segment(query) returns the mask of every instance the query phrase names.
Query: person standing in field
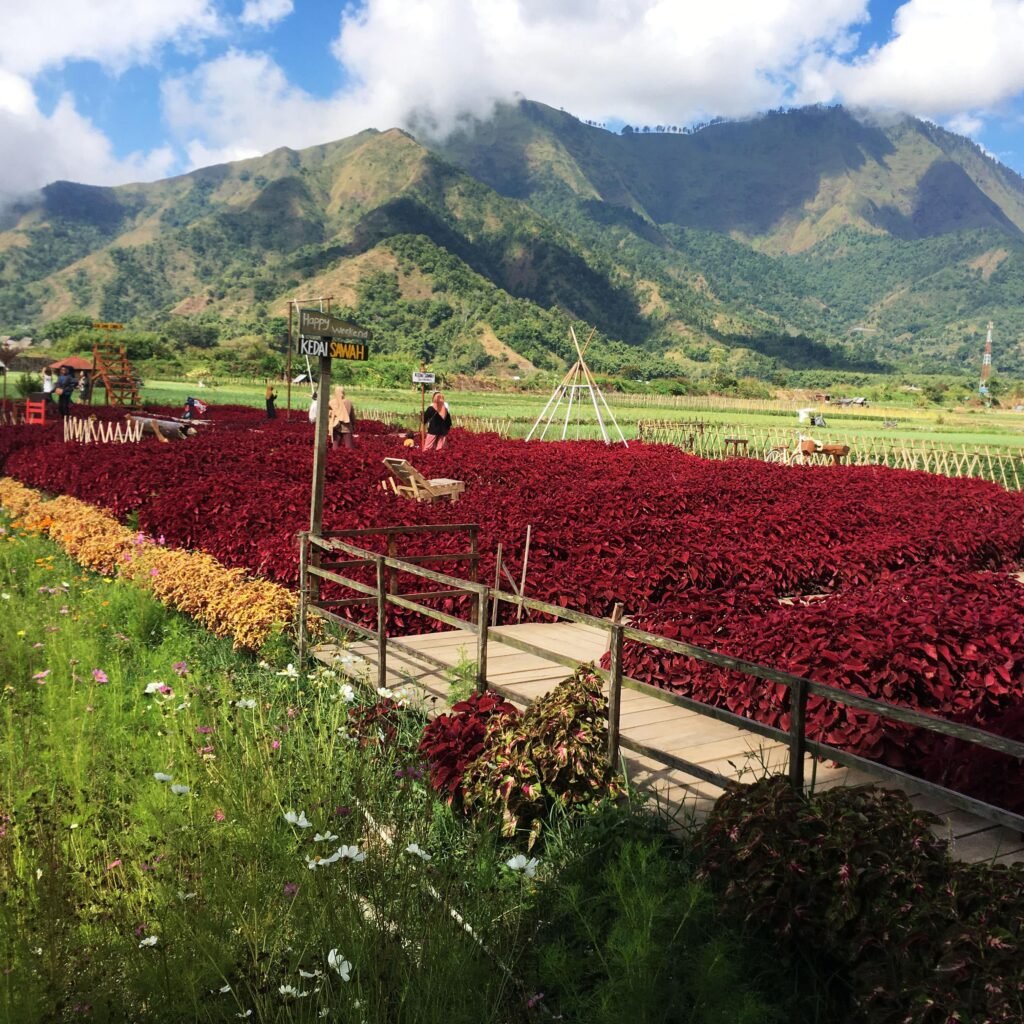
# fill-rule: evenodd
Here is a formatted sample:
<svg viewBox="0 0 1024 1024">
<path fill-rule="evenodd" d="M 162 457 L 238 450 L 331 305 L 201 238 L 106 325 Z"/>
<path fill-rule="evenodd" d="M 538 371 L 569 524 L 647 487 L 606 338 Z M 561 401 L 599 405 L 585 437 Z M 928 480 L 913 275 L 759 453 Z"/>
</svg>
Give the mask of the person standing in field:
<svg viewBox="0 0 1024 1024">
<path fill-rule="evenodd" d="M 66 366 L 61 368 L 60 374 L 57 380 L 58 404 L 58 410 L 61 416 L 70 416 L 72 395 L 77 387 L 77 383 L 70 368 Z"/>
<path fill-rule="evenodd" d="M 310 424 L 315 424 L 317 419 L 318 400 L 317 391 L 314 390 L 311 398 L 308 416 Z"/>
<path fill-rule="evenodd" d="M 42 390 L 48 401 L 52 401 L 55 387 L 55 380 L 50 367 L 45 367 L 42 376 Z"/>
<path fill-rule="evenodd" d="M 356 425 L 356 414 L 351 400 L 346 398 L 343 386 L 336 386 L 333 391 L 329 404 L 329 432 L 332 443 L 332 447 L 337 448 L 340 442 L 343 446 L 350 449 L 354 447 L 354 441 Z"/>
<path fill-rule="evenodd" d="M 276 412 L 275 405 L 277 394 L 271 383 L 266 382 L 265 397 L 267 418 L 272 419 L 276 418 Z"/>
<path fill-rule="evenodd" d="M 440 450 L 445 447 L 447 439 L 452 423 L 449 409 L 442 392 L 433 392 L 431 405 L 424 410 L 424 423 L 426 431 L 424 442 L 424 451 Z"/>
</svg>

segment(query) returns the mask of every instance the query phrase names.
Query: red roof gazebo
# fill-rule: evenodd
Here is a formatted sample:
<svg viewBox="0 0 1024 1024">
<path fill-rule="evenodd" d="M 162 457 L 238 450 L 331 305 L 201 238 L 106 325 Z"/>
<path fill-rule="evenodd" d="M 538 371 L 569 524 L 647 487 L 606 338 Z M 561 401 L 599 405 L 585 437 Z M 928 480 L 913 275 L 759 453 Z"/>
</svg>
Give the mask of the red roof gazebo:
<svg viewBox="0 0 1024 1024">
<path fill-rule="evenodd" d="M 47 368 L 53 370 L 58 370 L 66 366 L 75 371 L 85 370 L 91 373 L 93 369 L 93 362 L 84 358 L 75 356 L 71 356 L 63 359 L 59 359 L 49 364 Z"/>
</svg>

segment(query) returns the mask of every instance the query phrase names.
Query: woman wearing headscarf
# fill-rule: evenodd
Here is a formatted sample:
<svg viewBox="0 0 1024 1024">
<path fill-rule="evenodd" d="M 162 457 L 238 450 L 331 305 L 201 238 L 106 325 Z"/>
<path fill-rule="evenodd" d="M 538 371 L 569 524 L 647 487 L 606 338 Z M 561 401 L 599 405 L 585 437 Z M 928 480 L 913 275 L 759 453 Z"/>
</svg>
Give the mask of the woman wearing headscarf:
<svg viewBox="0 0 1024 1024">
<path fill-rule="evenodd" d="M 337 386 L 333 390 L 329 403 L 329 420 L 328 425 L 333 447 L 338 447 L 339 441 L 347 448 L 353 448 L 356 425 L 356 417 L 352 401 L 345 397 L 345 392 L 343 386 Z"/>
<path fill-rule="evenodd" d="M 431 405 L 424 410 L 424 421 L 426 432 L 424 440 L 424 451 L 440 450 L 445 447 L 447 436 L 452 424 L 450 413 L 442 392 L 433 392 Z"/>
</svg>

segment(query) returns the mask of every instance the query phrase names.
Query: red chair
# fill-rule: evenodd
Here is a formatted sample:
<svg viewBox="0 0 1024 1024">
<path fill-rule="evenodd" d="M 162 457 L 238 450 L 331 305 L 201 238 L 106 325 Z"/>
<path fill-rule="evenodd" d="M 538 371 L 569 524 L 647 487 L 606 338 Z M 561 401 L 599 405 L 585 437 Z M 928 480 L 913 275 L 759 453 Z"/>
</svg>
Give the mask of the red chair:
<svg viewBox="0 0 1024 1024">
<path fill-rule="evenodd" d="M 36 400 L 26 399 L 26 424 L 31 425 L 36 424 L 45 425 L 46 421 L 46 407 L 48 403 L 46 400 Z"/>
</svg>

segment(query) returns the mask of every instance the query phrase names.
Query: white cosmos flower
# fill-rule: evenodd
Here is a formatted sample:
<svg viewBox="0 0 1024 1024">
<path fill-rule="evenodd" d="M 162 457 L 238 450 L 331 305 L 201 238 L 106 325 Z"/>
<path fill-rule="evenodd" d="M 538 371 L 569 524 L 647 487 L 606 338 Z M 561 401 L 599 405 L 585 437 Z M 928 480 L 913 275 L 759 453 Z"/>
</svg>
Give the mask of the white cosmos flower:
<svg viewBox="0 0 1024 1024">
<path fill-rule="evenodd" d="M 308 972 L 300 968 L 298 972 L 300 977 L 308 979 L 314 979 L 319 977 L 323 974 L 320 970 L 316 970 L 313 972 Z"/>
<path fill-rule="evenodd" d="M 279 993 L 286 998 L 304 998 L 309 995 L 309 991 L 300 991 L 293 986 L 288 984 L 283 984 L 278 989 Z"/>
<path fill-rule="evenodd" d="M 300 674 L 293 664 L 289 663 L 285 669 L 277 673 L 277 675 L 293 679 L 299 678 Z"/>
<path fill-rule="evenodd" d="M 256 701 L 252 699 L 239 699 L 234 702 L 236 707 L 242 709 L 250 710 L 256 708 Z"/>
<path fill-rule="evenodd" d="M 158 936 L 153 935 L 142 939 L 139 943 L 139 948 L 150 947 L 156 946 L 158 942 Z"/>
<path fill-rule="evenodd" d="M 231 984 L 226 984 L 219 989 L 219 993 L 225 994 L 231 992 Z"/>
<path fill-rule="evenodd" d="M 160 783 L 164 783 L 172 781 L 172 776 L 161 772 L 156 772 L 153 774 L 153 778 Z"/>
<path fill-rule="evenodd" d="M 304 811 L 297 814 L 293 811 L 289 811 L 284 814 L 285 820 L 289 823 L 295 825 L 300 828 L 310 828 L 311 824 L 306 817 Z"/>
<path fill-rule="evenodd" d="M 11 599 L 11 595 L 6 592 L 2 592 L 4 593 L 0 593 L 0 599 L 6 600 L 10 600 Z"/>
<path fill-rule="evenodd" d="M 348 684 L 343 684 L 339 690 L 339 694 L 346 703 L 351 703 L 355 701 L 356 695 L 354 688 Z"/>
<path fill-rule="evenodd" d="M 383 687 L 379 687 L 376 691 L 378 695 L 382 697 L 387 698 L 392 696 L 392 692 L 388 689 Z"/>
<path fill-rule="evenodd" d="M 144 690 L 144 695 L 151 695 L 160 691 L 164 684 L 158 681 L 148 683 Z"/>
<path fill-rule="evenodd" d="M 537 858 L 528 858 L 522 854 L 517 854 L 504 863 L 513 871 L 522 871 L 526 877 L 531 878 L 535 877 L 539 861 Z"/>
<path fill-rule="evenodd" d="M 411 843 L 406 847 L 405 852 L 419 857 L 425 861 L 429 861 L 432 859 L 432 855 L 426 852 L 415 843 Z"/>
<path fill-rule="evenodd" d="M 351 859 L 356 862 L 363 862 L 366 858 L 366 853 L 360 851 L 358 845 L 344 845 L 339 848 L 339 853 L 341 857 Z"/>
<path fill-rule="evenodd" d="M 171 792 L 176 795 L 184 795 L 190 793 L 190 786 L 179 784 L 175 784 L 170 787 Z"/>
<path fill-rule="evenodd" d="M 336 949 L 331 949 L 328 954 L 327 960 L 330 967 L 347 983 L 350 979 L 350 975 L 352 968 L 352 964 L 341 956 Z"/>
<path fill-rule="evenodd" d="M 325 834 L 316 833 L 313 838 L 313 842 L 329 842 L 337 840 L 338 836 L 329 832 Z"/>
<path fill-rule="evenodd" d="M 197 897 L 197 892 L 190 892 L 178 891 L 177 894 L 178 899 L 184 902 L 191 900 Z"/>
</svg>

